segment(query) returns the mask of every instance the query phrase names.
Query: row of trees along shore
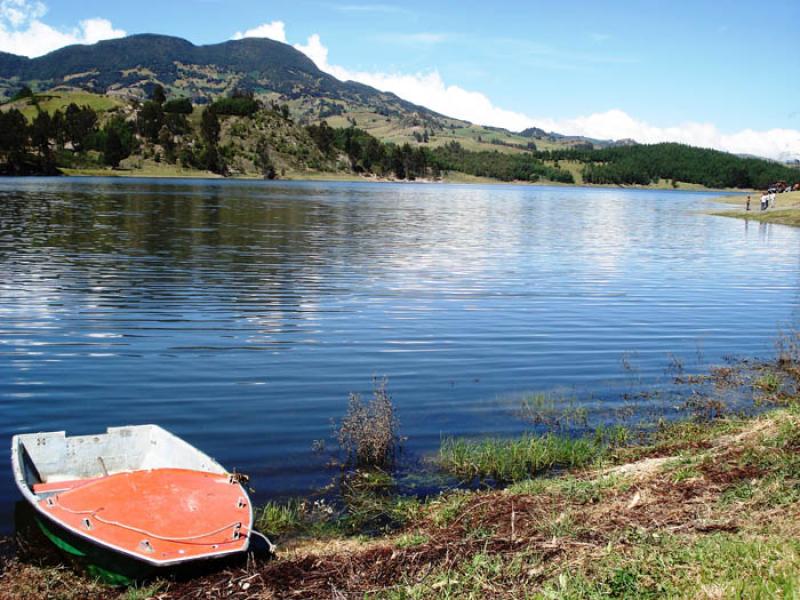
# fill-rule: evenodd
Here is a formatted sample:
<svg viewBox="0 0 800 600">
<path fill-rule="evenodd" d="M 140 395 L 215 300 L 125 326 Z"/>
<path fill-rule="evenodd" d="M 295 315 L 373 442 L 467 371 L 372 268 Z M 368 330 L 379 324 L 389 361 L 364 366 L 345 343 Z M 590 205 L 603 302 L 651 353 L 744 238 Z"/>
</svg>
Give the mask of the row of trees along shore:
<svg viewBox="0 0 800 600">
<path fill-rule="evenodd" d="M 333 156 L 338 152 L 343 152 L 348 158 L 353 172 L 370 173 L 402 179 L 414 179 L 424 177 L 439 177 L 443 172 L 454 171 L 506 181 L 521 181 L 534 182 L 542 179 L 565 183 L 574 183 L 573 175 L 565 170 L 548 166 L 541 160 L 530 153 L 508 154 L 492 151 L 468 151 L 456 141 L 452 141 L 441 147 L 413 146 L 408 143 L 401 145 L 383 143 L 367 132 L 355 127 L 331 129 L 324 121 L 318 125 L 309 125 L 306 130 L 325 156 Z"/>
<path fill-rule="evenodd" d="M 592 149 L 585 147 L 547 151 L 534 150 L 512 153 L 467 150 L 455 140 L 441 146 L 384 143 L 358 127 L 332 128 L 325 121 L 304 127 L 304 132 L 331 166 L 346 157 L 351 171 L 405 179 L 436 178 L 449 171 L 507 181 L 576 183 L 572 173 L 559 165 L 570 161 L 582 169 L 583 182 L 592 184 L 645 185 L 668 180 L 699 184 L 712 188 L 765 188 L 774 182 L 800 180 L 798 171 L 779 163 L 672 143 Z M 0 111 L 0 174 L 55 174 L 59 167 L 83 167 L 93 159 L 113 168 L 137 152 L 183 166 L 227 175 L 232 149 L 220 145 L 223 118 L 250 119 L 265 111 L 295 127 L 287 105 L 262 104 L 249 92 L 238 90 L 201 108 L 199 121 L 189 118 L 198 109 L 186 98 L 168 99 L 163 87 L 155 85 L 149 99 L 126 113 L 117 110 L 104 118 L 90 107 L 72 104 L 51 114 L 40 109 L 30 124 L 18 109 Z M 251 161 L 267 178 L 276 176 L 270 143 L 261 137 L 254 146 Z M 25 89 L 21 94 L 38 107 L 36 95 Z"/>
<path fill-rule="evenodd" d="M 777 181 L 800 182 L 800 171 L 774 161 L 736 156 L 725 152 L 673 143 L 611 147 L 600 149 L 581 148 L 546 151 L 507 153 L 496 151 L 470 151 L 454 140 L 440 147 L 383 144 L 365 131 L 352 127 L 345 129 L 332 129 L 323 122 L 306 128 L 322 152 L 328 154 L 336 150 L 346 153 L 355 171 L 391 174 L 400 179 L 429 176 L 438 177 L 442 172 L 453 171 L 505 181 L 547 181 L 570 184 L 575 182 L 573 174 L 560 166 L 561 161 L 576 163 L 581 167 L 584 184 L 646 185 L 656 184 L 663 180 L 699 184 L 711 188 L 765 189 Z"/>
<path fill-rule="evenodd" d="M 251 95 L 237 92 L 228 98 L 220 99 L 202 110 L 199 128 L 193 127 L 189 119 L 195 109 L 189 99 L 181 98 L 168 100 L 162 86 L 155 86 L 150 99 L 137 105 L 132 113 L 112 112 L 110 117 L 105 118 L 91 107 L 72 103 L 63 110 L 56 110 L 52 114 L 39 108 L 38 97 L 28 90 L 16 95 L 15 100 L 27 98 L 39 111 L 30 123 L 18 108 L 0 111 L 0 175 L 57 174 L 59 167 L 91 167 L 101 164 L 117 168 L 124 159 L 148 147 L 160 149 L 152 153 L 158 162 L 180 163 L 185 167 L 225 174 L 225 164 L 220 155 L 219 141 L 221 129 L 220 116 L 248 117 L 262 107 Z M 272 110 L 288 114 L 288 108 L 272 106 Z M 94 160 L 92 153 L 98 158 L 99 162 Z"/>
<path fill-rule="evenodd" d="M 776 181 L 800 182 L 800 171 L 780 163 L 752 157 L 742 157 L 716 150 L 693 147 L 676 143 L 659 143 L 661 144 L 611 147 L 594 150 L 570 150 L 533 153 L 542 160 L 570 160 L 583 164 L 583 178 L 585 183 L 596 184 L 633 184 L 646 185 L 663 180 L 668 180 L 699 184 L 712 188 L 744 188 L 765 189 Z"/>
</svg>

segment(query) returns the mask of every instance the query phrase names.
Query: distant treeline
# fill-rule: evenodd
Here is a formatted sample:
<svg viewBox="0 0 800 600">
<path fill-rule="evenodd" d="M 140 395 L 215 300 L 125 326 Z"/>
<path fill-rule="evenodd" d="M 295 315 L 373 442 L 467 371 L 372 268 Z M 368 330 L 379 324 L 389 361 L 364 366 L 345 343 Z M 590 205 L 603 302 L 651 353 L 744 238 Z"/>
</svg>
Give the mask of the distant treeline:
<svg viewBox="0 0 800 600">
<path fill-rule="evenodd" d="M 358 128 L 334 129 L 323 122 L 318 125 L 309 125 L 307 130 L 324 155 L 333 156 L 338 150 L 346 154 L 354 171 L 395 177 L 399 179 L 414 179 L 422 177 L 439 177 L 443 172 L 456 171 L 472 175 L 497 179 L 503 181 L 521 181 L 534 182 L 542 179 L 567 183 L 575 183 L 572 174 L 565 170 L 545 165 L 543 161 L 530 153 L 507 154 L 496 151 L 486 151 L 476 152 L 467 150 L 457 142 L 453 141 L 441 147 L 413 146 L 407 143 L 402 145 L 381 142 L 367 132 Z"/>
<path fill-rule="evenodd" d="M 383 143 L 365 131 L 354 127 L 344 128 L 330 128 L 325 121 L 318 125 L 311 125 L 306 128 L 310 136 L 324 155 L 332 158 L 341 152 L 347 156 L 352 170 L 358 173 L 372 173 L 384 176 L 392 176 L 402 179 L 414 179 L 430 175 L 438 176 L 440 172 L 437 165 L 431 161 L 431 151 L 423 146 L 413 147 L 409 144 L 397 145 Z"/>
<path fill-rule="evenodd" d="M 512 154 L 495 151 L 469 151 L 465 149 L 457 142 L 453 141 L 444 146 L 431 150 L 432 157 L 441 170 L 458 171 L 472 175 L 497 179 L 503 181 L 522 181 L 535 182 L 543 179 L 555 182 L 566 183 L 575 183 L 572 173 L 563 169 L 546 165 L 535 153 L 518 153 Z"/>
<path fill-rule="evenodd" d="M 442 172 L 453 171 L 505 181 L 522 181 L 533 182 L 543 180 L 564 183 L 576 183 L 571 172 L 559 167 L 559 160 L 581 163 L 584 184 L 644 185 L 655 184 L 662 180 L 699 184 L 711 188 L 746 188 L 765 189 L 776 181 L 800 182 L 800 172 L 780 163 L 756 158 L 746 158 L 715 150 L 698 148 L 676 143 L 611 147 L 602 149 L 574 148 L 560 150 L 507 153 L 495 151 L 469 151 L 455 141 L 439 147 L 384 144 L 365 131 L 352 127 L 345 129 L 332 129 L 324 123 L 307 127 L 308 132 L 324 154 L 331 155 L 338 151 L 347 153 L 354 171 L 391 175 L 401 179 L 431 176 L 438 177 Z"/>
<path fill-rule="evenodd" d="M 664 180 L 699 184 L 712 188 L 765 188 L 778 181 L 800 182 L 800 172 L 779 163 L 672 143 L 591 149 L 574 147 L 551 151 L 524 151 L 513 153 L 494 151 L 470 151 L 454 140 L 442 146 L 384 143 L 359 127 L 331 128 L 326 122 L 302 127 L 292 121 L 288 105 L 262 104 L 250 92 L 235 90 L 229 97 L 219 98 L 202 108 L 198 119 L 190 119 L 196 108 L 185 98 L 168 99 L 162 86 L 155 86 L 149 99 L 101 117 L 90 107 L 73 104 L 52 114 L 40 109 L 30 124 L 18 109 L 0 111 L 0 174 L 56 174 L 59 167 L 92 167 L 100 163 L 114 167 L 133 154 L 197 169 L 204 169 L 225 175 L 231 162 L 245 155 L 252 165 L 268 178 L 278 176 L 272 159 L 277 146 L 285 153 L 301 155 L 316 144 L 322 157 L 313 168 L 347 170 L 405 179 L 436 178 L 449 171 L 507 181 L 576 183 L 571 172 L 561 168 L 559 163 L 569 161 L 582 165 L 583 182 L 593 184 L 646 185 Z M 262 128 L 261 133 L 242 134 L 251 144 L 221 144 L 222 122 L 226 118 L 264 121 L 263 116 L 270 116 L 273 129 L 270 138 Z M 38 109 L 37 96 L 25 88 L 17 99 L 28 98 Z M 290 142 L 286 136 L 291 133 L 302 135 Z"/>
<path fill-rule="evenodd" d="M 699 148 L 675 143 L 662 143 L 650 145 L 637 145 L 621 147 L 612 147 L 596 150 L 568 150 L 534 153 L 541 160 L 566 160 L 577 161 L 584 164 L 583 175 L 585 183 L 604 184 L 636 184 L 645 185 L 663 180 L 699 184 L 712 188 L 746 188 L 765 189 L 770 185 L 781 180 L 793 183 L 800 180 L 800 172 L 780 163 L 756 158 L 746 158 L 715 150 Z"/>
</svg>

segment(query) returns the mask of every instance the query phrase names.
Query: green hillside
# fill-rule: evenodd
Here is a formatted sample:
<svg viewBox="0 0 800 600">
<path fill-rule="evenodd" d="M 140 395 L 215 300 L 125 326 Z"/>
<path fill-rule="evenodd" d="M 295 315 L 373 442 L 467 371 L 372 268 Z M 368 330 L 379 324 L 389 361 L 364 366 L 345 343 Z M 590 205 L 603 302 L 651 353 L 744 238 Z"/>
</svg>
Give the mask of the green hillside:
<svg viewBox="0 0 800 600">
<path fill-rule="evenodd" d="M 774 162 L 675 144 L 635 145 L 595 149 L 590 144 L 539 146 L 528 137 L 490 128 L 471 126 L 431 113 L 389 118 L 362 111 L 353 114 L 319 114 L 316 123 L 296 116 L 298 105 L 263 100 L 254 92 L 240 89 L 200 105 L 155 86 L 148 101 L 95 94 L 79 89 L 60 88 L 41 94 L 23 88 L 14 100 L 0 107 L 0 173 L 15 174 L 54 173 L 59 169 L 67 173 L 167 175 L 214 175 L 248 177 L 347 177 L 368 176 L 403 180 L 444 178 L 574 184 L 634 185 L 658 187 L 763 188 L 779 180 L 795 184 L 800 178 L 800 171 Z M 327 104 L 318 105 L 327 111 L 337 112 Z"/>
<path fill-rule="evenodd" d="M 63 111 L 71 104 L 82 106 L 88 106 L 98 113 L 103 113 L 113 109 L 123 107 L 126 103 L 119 99 L 109 96 L 96 94 L 78 89 L 64 88 L 58 88 L 45 93 L 7 103 L 2 108 L 3 110 L 18 109 L 31 122 L 43 110 L 52 116 L 57 111 Z"/>
<path fill-rule="evenodd" d="M 334 127 L 358 126 L 385 142 L 420 144 L 435 148 L 456 140 L 469 150 L 496 150 L 507 153 L 517 153 L 531 148 L 547 150 L 573 146 L 576 142 L 545 135 L 535 139 L 500 129 L 484 127 L 444 116 L 398 97 L 355 82 L 342 82 L 321 71 L 304 55 L 289 45 L 266 39 L 244 39 L 206 46 L 197 46 L 183 39 L 166 36 L 146 34 L 105 41 L 89 46 L 71 46 L 34 59 L 0 53 L 0 100 L 11 98 L 22 85 L 28 85 L 39 93 L 64 86 L 120 99 L 146 100 L 155 85 L 161 85 L 171 96 L 186 97 L 201 107 L 238 89 L 251 92 L 264 103 L 288 104 L 294 118 L 305 124 L 319 123 L 324 120 Z M 26 116 L 34 114 L 31 110 L 25 110 Z"/>
</svg>

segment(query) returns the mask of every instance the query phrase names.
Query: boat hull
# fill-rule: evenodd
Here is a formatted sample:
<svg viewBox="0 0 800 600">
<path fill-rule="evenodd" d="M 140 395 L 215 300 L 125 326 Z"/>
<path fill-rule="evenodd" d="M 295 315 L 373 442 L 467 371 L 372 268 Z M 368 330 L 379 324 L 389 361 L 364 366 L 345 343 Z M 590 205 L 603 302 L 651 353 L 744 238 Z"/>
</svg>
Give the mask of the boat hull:
<svg viewBox="0 0 800 600">
<path fill-rule="evenodd" d="M 54 521 L 37 515 L 32 518 L 44 537 L 81 570 L 86 572 L 91 577 L 113 586 L 130 586 L 137 582 L 155 578 L 159 576 L 159 568 L 131 558 L 123 554 L 97 546 L 74 534 Z"/>
<path fill-rule="evenodd" d="M 241 554 L 195 561 L 174 566 L 158 567 L 133 559 L 128 556 L 94 545 L 75 535 L 55 522 L 35 513 L 28 504 L 24 503 L 24 513 L 17 525 L 17 534 L 25 537 L 26 541 L 37 547 L 41 544 L 47 544 L 52 547 L 78 571 L 84 572 L 92 578 L 112 586 L 125 587 L 155 579 L 195 577 L 234 565 L 243 561 Z M 270 555 L 270 549 L 266 544 L 262 545 L 253 543 L 248 551 L 267 560 Z"/>
</svg>

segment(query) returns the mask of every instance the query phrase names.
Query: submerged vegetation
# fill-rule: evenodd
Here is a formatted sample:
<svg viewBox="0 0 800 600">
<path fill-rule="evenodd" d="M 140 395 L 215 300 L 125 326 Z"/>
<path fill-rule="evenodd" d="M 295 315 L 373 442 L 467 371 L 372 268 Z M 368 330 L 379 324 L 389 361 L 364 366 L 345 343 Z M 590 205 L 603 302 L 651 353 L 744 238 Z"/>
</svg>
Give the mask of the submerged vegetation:
<svg viewBox="0 0 800 600">
<path fill-rule="evenodd" d="M 516 439 L 484 439 L 477 441 L 447 438 L 443 441 L 440 453 L 440 462 L 443 468 L 466 480 L 477 478 L 484 479 L 489 478 L 499 483 L 515 482 L 530 478 L 548 470 L 559 468 L 573 468 L 587 466 L 601 456 L 605 446 L 599 440 L 591 438 L 570 438 L 549 433 L 542 436 L 528 434 Z"/>
</svg>

